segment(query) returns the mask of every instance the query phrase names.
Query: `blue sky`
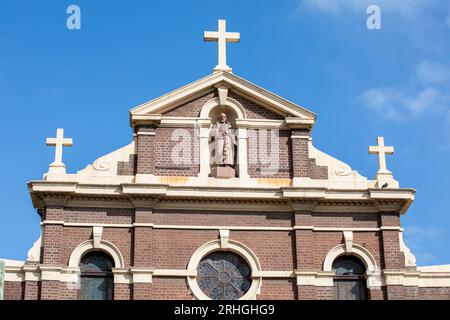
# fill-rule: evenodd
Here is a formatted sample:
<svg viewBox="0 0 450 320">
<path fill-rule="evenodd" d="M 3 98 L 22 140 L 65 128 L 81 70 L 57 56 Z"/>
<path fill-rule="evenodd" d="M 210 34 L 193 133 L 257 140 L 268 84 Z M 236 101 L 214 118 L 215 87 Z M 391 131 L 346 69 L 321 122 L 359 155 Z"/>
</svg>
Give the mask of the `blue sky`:
<svg viewBox="0 0 450 320">
<path fill-rule="evenodd" d="M 402 187 L 417 188 L 416 200 L 402 220 L 406 240 L 421 265 L 450 263 L 450 205 L 448 199 L 450 178 L 450 2 L 442 0 L 367 0 L 188 1 L 104 1 L 100 0 L 44 1 L 3 0 L 0 9 L 0 146 L 3 154 L 0 158 L 2 171 L 0 237 L 0 258 L 25 259 L 27 250 L 39 236 L 39 218 L 32 206 L 26 184 L 28 180 L 41 179 L 53 157 L 54 149 L 45 147 L 45 138 L 54 136 L 58 127 L 63 127 L 67 136 L 74 138 L 74 146 L 64 151 L 64 160 L 69 172 L 76 172 L 100 156 L 128 143 L 132 139 L 127 111 L 137 105 L 211 73 L 216 63 L 216 44 L 202 42 L 203 30 L 216 30 L 218 18 L 226 18 L 228 30 L 241 32 L 241 43 L 228 45 L 228 63 L 236 74 L 317 113 L 318 119 L 313 132 L 314 144 L 324 151 L 346 162 L 363 175 L 373 179 L 377 170 L 377 158 L 367 153 L 367 147 L 374 144 L 377 136 L 384 135 L 386 144 L 395 146 L 396 153 L 388 158 L 388 166 Z M 366 26 L 368 4 L 378 4 L 381 9 L 382 30 L 369 30 Z M 66 29 L 67 7 L 73 3 L 81 8 L 81 30 Z"/>
</svg>

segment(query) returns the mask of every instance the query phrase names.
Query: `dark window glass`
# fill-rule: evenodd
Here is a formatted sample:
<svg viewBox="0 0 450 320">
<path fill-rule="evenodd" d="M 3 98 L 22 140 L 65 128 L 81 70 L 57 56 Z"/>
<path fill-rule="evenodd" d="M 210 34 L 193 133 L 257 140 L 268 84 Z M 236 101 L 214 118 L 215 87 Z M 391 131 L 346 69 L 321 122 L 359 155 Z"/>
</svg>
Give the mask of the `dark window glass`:
<svg viewBox="0 0 450 320">
<path fill-rule="evenodd" d="M 366 280 L 364 275 L 366 270 L 365 266 L 358 258 L 351 256 L 344 256 L 336 259 L 333 264 L 333 269 L 336 274 L 334 280 L 334 298 L 337 300 L 365 300 L 367 293 Z"/>
<path fill-rule="evenodd" d="M 197 282 L 202 291 L 209 297 L 214 300 L 236 300 L 243 296 L 249 289 L 251 284 L 251 273 L 250 268 L 245 260 L 238 255 L 230 252 L 213 252 L 202 259 L 197 268 Z"/>
<path fill-rule="evenodd" d="M 114 265 L 111 258 L 108 255 L 101 252 L 89 252 L 82 257 L 80 265 L 81 277 L 81 282 L 79 298 L 82 300 L 113 300 L 113 278 L 112 269 Z"/>
</svg>

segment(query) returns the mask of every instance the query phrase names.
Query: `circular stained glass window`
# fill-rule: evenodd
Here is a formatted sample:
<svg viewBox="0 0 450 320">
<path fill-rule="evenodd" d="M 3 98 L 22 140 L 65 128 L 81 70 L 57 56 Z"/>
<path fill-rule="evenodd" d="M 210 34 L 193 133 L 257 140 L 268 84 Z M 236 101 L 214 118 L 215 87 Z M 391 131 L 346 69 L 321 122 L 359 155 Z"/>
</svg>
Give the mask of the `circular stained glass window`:
<svg viewBox="0 0 450 320">
<path fill-rule="evenodd" d="M 202 259 L 197 268 L 197 282 L 201 290 L 209 297 L 214 300 L 236 300 L 243 296 L 249 289 L 251 284 L 251 274 L 250 269 L 245 260 L 238 255 L 231 252 L 213 252 Z"/>
</svg>

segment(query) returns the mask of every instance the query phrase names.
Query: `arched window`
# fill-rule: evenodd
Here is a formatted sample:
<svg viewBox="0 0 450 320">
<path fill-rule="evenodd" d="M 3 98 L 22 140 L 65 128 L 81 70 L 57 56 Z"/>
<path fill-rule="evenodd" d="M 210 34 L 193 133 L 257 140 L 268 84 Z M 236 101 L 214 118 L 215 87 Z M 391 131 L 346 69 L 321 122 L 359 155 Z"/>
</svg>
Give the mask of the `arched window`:
<svg viewBox="0 0 450 320">
<path fill-rule="evenodd" d="M 112 269 L 114 266 L 112 259 L 106 253 L 95 251 L 90 251 L 81 258 L 80 266 L 81 276 L 81 283 L 79 295 L 79 299 L 84 300 L 113 300 L 113 278 Z"/>
<path fill-rule="evenodd" d="M 365 300 L 367 293 L 366 280 L 364 275 L 366 271 L 366 268 L 362 262 L 357 258 L 353 256 L 340 256 L 333 263 L 333 271 L 335 272 L 334 283 L 334 300 Z"/>
<path fill-rule="evenodd" d="M 250 268 L 246 261 L 243 258 L 236 254 L 231 252 L 213 252 L 203 258 L 197 268 L 197 282 L 201 290 L 209 297 L 214 300 L 236 300 L 243 296 L 249 289 L 252 281 Z"/>
</svg>

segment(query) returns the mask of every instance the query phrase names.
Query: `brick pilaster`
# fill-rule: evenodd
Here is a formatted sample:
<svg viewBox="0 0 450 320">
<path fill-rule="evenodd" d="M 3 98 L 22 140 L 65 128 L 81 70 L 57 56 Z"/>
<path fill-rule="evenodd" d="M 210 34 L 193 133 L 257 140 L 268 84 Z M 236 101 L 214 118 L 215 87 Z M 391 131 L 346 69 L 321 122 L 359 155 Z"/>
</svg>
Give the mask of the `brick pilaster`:
<svg viewBox="0 0 450 320">
<path fill-rule="evenodd" d="M 136 130 L 137 140 L 137 174 L 153 174 L 155 169 L 154 141 L 155 139 L 155 131 L 154 127 L 150 126 L 138 126 Z"/>
<path fill-rule="evenodd" d="M 52 204 L 46 206 L 44 216 L 44 221 L 57 221 L 62 223 L 60 224 L 49 224 L 51 225 L 44 224 L 42 231 L 42 248 L 41 263 L 49 265 L 57 265 L 61 264 L 61 251 L 63 232 L 63 206 L 59 204 Z"/>
<path fill-rule="evenodd" d="M 133 266 L 139 268 L 151 268 L 153 265 L 153 258 L 154 256 L 152 250 L 153 232 L 153 228 L 148 224 L 152 223 L 152 201 L 136 201 L 134 205 L 138 205 L 135 210 L 135 219 L 133 254 Z M 132 288 L 133 292 L 133 300 L 147 300 L 151 299 L 151 283 L 134 283 Z"/>
<path fill-rule="evenodd" d="M 314 255 L 311 253 L 314 252 L 314 239 L 313 230 L 307 228 L 313 225 L 312 218 L 312 206 L 308 204 L 294 204 L 295 227 L 296 227 L 294 232 L 295 236 L 296 269 L 298 271 L 318 271 L 313 269 L 314 263 Z M 314 286 L 297 286 L 297 296 L 299 300 L 312 299 L 316 299 L 316 291 Z"/>
<path fill-rule="evenodd" d="M 396 228 L 400 227 L 400 218 L 398 212 L 387 212 L 380 212 L 380 220 L 381 234 L 382 248 L 381 252 L 382 260 L 382 266 L 384 270 L 399 270 L 404 269 L 405 263 L 404 255 L 400 250 L 399 230 L 392 230 L 389 228 Z M 405 289 L 403 286 L 393 285 L 386 285 L 386 298 L 390 300 L 397 300 L 405 298 Z"/>
<path fill-rule="evenodd" d="M 24 284 L 24 295 L 23 299 L 26 300 L 39 300 L 40 298 L 40 291 L 41 283 L 37 281 L 25 281 Z"/>
<path fill-rule="evenodd" d="M 308 177 L 310 173 L 310 168 L 311 164 L 309 159 L 308 148 L 308 144 L 310 133 L 310 131 L 306 130 L 292 130 L 291 136 L 293 173 L 293 177 Z"/>
<path fill-rule="evenodd" d="M 383 265 L 383 269 L 404 269 L 405 263 L 404 253 L 400 251 L 399 230 L 390 230 L 389 228 L 400 228 L 400 222 L 399 213 L 395 212 L 382 212 L 380 215 L 380 223 L 381 229 L 382 243 L 383 251 L 382 249 Z"/>
</svg>

